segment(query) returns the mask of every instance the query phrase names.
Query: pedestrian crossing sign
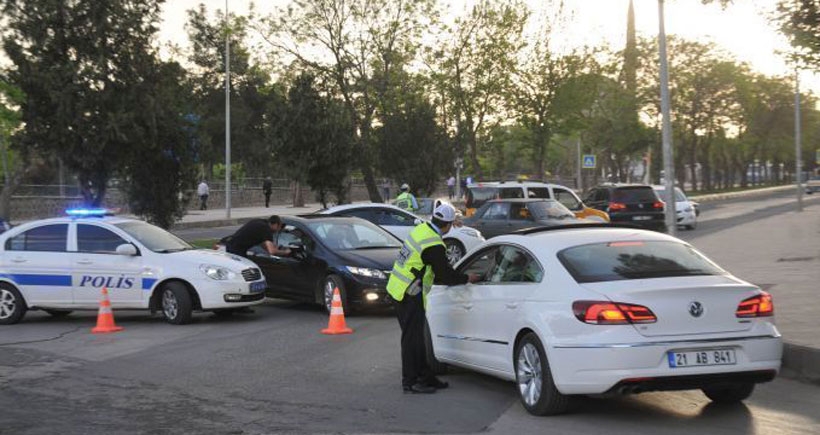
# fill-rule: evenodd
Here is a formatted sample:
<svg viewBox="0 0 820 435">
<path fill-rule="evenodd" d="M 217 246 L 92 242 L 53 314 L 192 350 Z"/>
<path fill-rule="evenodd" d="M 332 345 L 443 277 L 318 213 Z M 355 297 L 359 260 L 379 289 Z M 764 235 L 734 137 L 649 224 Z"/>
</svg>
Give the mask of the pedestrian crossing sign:
<svg viewBox="0 0 820 435">
<path fill-rule="evenodd" d="M 582 160 L 582 166 L 583 168 L 592 169 L 596 168 L 596 156 L 591 154 L 586 154 L 588 155 L 583 155 Z"/>
</svg>

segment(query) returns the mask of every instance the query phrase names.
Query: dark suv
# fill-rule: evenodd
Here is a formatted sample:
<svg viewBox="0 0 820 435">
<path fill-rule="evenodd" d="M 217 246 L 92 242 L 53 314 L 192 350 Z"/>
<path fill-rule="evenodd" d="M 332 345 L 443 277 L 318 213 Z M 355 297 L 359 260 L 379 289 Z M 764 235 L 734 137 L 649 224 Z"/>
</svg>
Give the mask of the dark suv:
<svg viewBox="0 0 820 435">
<path fill-rule="evenodd" d="M 611 222 L 627 223 L 644 228 L 663 232 L 667 230 L 665 223 L 665 204 L 657 195 L 653 188 L 649 185 L 631 184 L 606 184 L 591 188 L 587 193 L 583 201 L 590 207 L 608 212 Z"/>
</svg>

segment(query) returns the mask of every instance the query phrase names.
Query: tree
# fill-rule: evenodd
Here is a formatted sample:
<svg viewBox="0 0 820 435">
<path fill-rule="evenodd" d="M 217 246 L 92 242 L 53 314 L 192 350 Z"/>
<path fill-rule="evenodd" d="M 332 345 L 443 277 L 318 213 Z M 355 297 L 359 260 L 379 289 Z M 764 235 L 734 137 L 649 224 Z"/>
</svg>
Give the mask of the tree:
<svg viewBox="0 0 820 435">
<path fill-rule="evenodd" d="M 296 183 L 306 183 L 317 192 L 318 200 L 326 207 L 332 193 L 338 202 L 345 202 L 347 195 L 347 179 L 354 158 L 353 141 L 353 132 L 349 116 L 340 103 L 327 96 L 322 96 L 317 87 L 315 77 L 309 73 L 303 73 L 297 77 L 288 92 L 286 108 L 276 152 L 288 176 Z"/>
<path fill-rule="evenodd" d="M 197 157 L 206 178 L 213 178 L 213 164 L 224 161 L 225 143 L 225 97 L 224 80 L 225 38 L 227 33 L 230 41 L 231 97 L 231 124 L 232 162 L 241 164 L 249 174 L 268 173 L 272 168 L 272 146 L 266 139 L 266 124 L 264 119 L 268 103 L 263 93 L 269 81 L 268 75 L 258 66 L 251 64 L 250 52 L 245 42 L 248 30 L 248 17 L 231 15 L 226 29 L 224 13 L 218 12 L 214 20 L 210 22 L 208 11 L 201 3 L 197 9 L 188 10 L 188 20 L 186 27 L 192 45 L 187 57 L 195 66 L 191 72 L 195 103 L 194 110 L 200 121 L 197 126 Z"/>
<path fill-rule="evenodd" d="M 375 132 L 379 139 L 380 165 L 381 170 L 399 183 L 408 183 L 416 194 L 428 196 L 434 192 L 438 182 L 451 168 L 452 154 L 446 145 L 443 130 L 436 124 L 436 110 L 419 88 L 402 95 L 392 110 L 384 116 L 383 125 Z"/>
<path fill-rule="evenodd" d="M 131 105 L 141 82 L 155 65 L 151 37 L 156 33 L 161 3 L 155 0 L 77 1 L 21 0 L 2 0 L 3 10 L 9 29 L 2 45 L 13 64 L 8 78 L 27 95 L 21 109 L 25 129 L 21 137 L 21 145 L 39 151 L 42 155 L 57 156 L 76 174 L 89 204 L 100 205 L 105 195 L 108 180 L 123 165 L 124 149 L 141 146 L 130 133 L 137 117 L 144 116 L 142 109 Z"/>
<path fill-rule="evenodd" d="M 3 187 L 0 193 L 0 217 L 8 222 L 10 211 L 10 201 L 11 197 L 18 187 L 25 172 L 25 167 L 18 155 L 10 150 L 11 137 L 20 126 L 21 118 L 18 108 L 25 98 L 21 90 L 11 84 L 0 74 L 0 153 L 2 153 Z"/>
<path fill-rule="evenodd" d="M 433 70 L 433 78 L 449 113 L 448 119 L 454 124 L 445 127 L 455 129 L 455 149 L 457 156 L 463 155 L 465 151 L 469 153 L 469 161 L 478 178 L 483 176 L 478 154 L 479 138 L 482 132 L 492 127 L 487 124 L 500 115 L 512 85 L 511 71 L 515 70 L 519 53 L 524 45 L 522 34 L 523 28 L 529 14 L 527 7 L 522 1 L 503 2 L 499 0 L 482 0 L 475 5 L 466 16 L 457 18 L 453 27 L 448 29 L 437 39 L 441 43 L 437 48 L 428 50 L 428 62 Z"/>
<path fill-rule="evenodd" d="M 820 17 L 820 0 L 779 0 L 773 20 L 779 27 L 782 33 L 789 39 L 790 43 L 795 49 L 794 57 L 804 63 L 815 67 L 820 66 L 820 26 L 818 26 L 818 17 Z"/>
<path fill-rule="evenodd" d="M 284 57 L 295 58 L 301 66 L 309 69 L 333 86 L 333 93 L 340 96 L 356 133 L 356 158 L 372 201 L 382 202 L 375 180 L 374 156 L 378 155 L 373 129 L 386 102 L 390 100 L 400 74 L 413 58 L 420 44 L 420 35 L 434 16 L 434 0 L 299 0 L 263 21 L 263 33 L 273 49 Z"/>
</svg>

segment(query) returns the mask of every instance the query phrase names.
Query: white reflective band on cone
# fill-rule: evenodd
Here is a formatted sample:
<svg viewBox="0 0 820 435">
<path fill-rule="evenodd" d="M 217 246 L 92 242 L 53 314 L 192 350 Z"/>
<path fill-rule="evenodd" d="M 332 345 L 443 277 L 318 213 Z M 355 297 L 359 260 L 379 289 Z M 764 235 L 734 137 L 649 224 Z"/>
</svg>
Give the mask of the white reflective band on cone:
<svg viewBox="0 0 820 435">
<path fill-rule="evenodd" d="M 112 314 L 112 310 L 111 307 L 100 307 L 99 312 L 99 314 Z"/>
<path fill-rule="evenodd" d="M 341 302 L 341 299 L 339 294 L 335 292 L 332 301 L 335 302 Z"/>
<path fill-rule="evenodd" d="M 342 315 L 343 313 L 343 308 L 341 307 L 332 307 L 330 315 Z"/>
</svg>

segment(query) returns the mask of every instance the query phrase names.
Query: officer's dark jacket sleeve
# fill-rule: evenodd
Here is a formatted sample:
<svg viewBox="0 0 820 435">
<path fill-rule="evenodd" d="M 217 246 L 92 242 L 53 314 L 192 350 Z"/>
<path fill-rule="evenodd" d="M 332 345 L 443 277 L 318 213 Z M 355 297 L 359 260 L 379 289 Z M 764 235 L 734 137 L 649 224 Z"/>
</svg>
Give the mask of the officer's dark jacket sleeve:
<svg viewBox="0 0 820 435">
<path fill-rule="evenodd" d="M 445 247 L 442 245 L 437 245 L 424 249 L 421 256 L 424 264 L 432 268 L 435 275 L 435 284 L 450 285 L 456 285 L 468 283 L 468 275 L 457 272 L 450 264 L 447 259 Z"/>
</svg>

